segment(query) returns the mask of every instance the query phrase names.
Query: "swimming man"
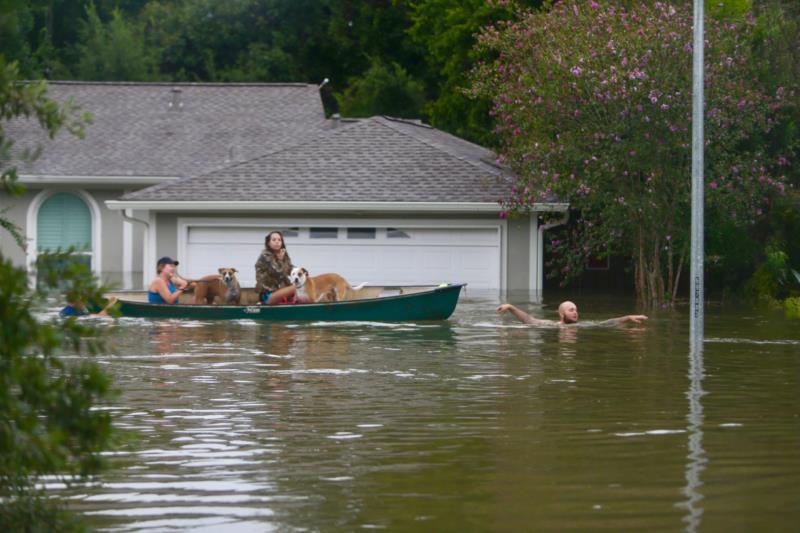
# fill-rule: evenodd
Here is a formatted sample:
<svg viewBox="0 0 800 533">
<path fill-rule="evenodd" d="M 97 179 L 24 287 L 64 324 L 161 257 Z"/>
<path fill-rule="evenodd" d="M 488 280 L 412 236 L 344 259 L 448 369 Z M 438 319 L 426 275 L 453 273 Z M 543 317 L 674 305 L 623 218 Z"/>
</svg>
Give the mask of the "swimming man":
<svg viewBox="0 0 800 533">
<path fill-rule="evenodd" d="M 528 314 L 511 304 L 505 303 L 497 307 L 496 312 L 501 315 L 507 311 L 511 311 L 517 319 L 524 323 L 534 325 L 569 325 L 577 323 L 579 317 L 577 307 L 572 301 L 564 301 L 558 306 L 559 321 L 533 318 Z M 639 323 L 649 318 L 644 315 L 627 315 L 610 319 L 597 323 L 601 325 L 612 324 L 621 324 L 627 322 Z"/>
</svg>

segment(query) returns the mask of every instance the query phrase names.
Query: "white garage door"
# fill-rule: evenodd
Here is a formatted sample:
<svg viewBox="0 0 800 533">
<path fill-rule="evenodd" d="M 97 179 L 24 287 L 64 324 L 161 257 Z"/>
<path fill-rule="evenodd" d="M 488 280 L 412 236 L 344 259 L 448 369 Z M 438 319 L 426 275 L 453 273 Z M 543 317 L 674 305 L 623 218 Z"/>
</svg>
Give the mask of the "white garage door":
<svg viewBox="0 0 800 533">
<path fill-rule="evenodd" d="M 433 228 L 345 227 L 326 226 L 283 228 L 286 244 L 294 265 L 304 267 L 313 275 L 328 272 L 340 273 L 353 284 L 364 282 L 375 285 L 438 284 L 444 282 L 467 282 L 472 289 L 496 289 L 500 287 L 501 243 L 500 228 L 496 226 L 481 228 Z M 265 227 L 186 225 L 186 248 L 180 271 L 184 276 L 197 277 L 212 273 L 222 266 L 237 268 L 242 286 L 251 287 L 255 284 L 254 265 L 264 245 L 264 239 L 269 229 Z"/>
</svg>

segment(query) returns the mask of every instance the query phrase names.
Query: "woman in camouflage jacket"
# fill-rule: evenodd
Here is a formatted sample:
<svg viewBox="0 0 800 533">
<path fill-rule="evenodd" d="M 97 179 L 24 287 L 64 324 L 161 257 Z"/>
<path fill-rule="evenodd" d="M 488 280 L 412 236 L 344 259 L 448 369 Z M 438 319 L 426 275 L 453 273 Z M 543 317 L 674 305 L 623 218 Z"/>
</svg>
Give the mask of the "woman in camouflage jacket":
<svg viewBox="0 0 800 533">
<path fill-rule="evenodd" d="M 273 305 L 280 303 L 295 303 L 297 294 L 296 287 L 290 282 L 289 275 L 293 267 L 288 253 L 286 249 L 282 233 L 278 231 L 273 231 L 265 238 L 265 248 L 260 255 L 255 265 L 256 271 L 256 291 L 259 295 L 260 304 Z"/>
</svg>

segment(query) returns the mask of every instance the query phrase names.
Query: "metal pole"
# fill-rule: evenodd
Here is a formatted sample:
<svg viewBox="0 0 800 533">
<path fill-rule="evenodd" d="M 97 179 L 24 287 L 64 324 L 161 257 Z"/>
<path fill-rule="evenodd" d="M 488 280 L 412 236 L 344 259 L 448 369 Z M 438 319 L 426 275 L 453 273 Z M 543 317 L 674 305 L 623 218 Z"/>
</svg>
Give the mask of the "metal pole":
<svg viewBox="0 0 800 533">
<path fill-rule="evenodd" d="M 704 0 L 694 0 L 693 90 L 692 106 L 692 181 L 691 224 L 690 313 L 690 345 L 696 349 L 702 349 L 704 330 L 704 180 L 704 67 Z"/>
</svg>

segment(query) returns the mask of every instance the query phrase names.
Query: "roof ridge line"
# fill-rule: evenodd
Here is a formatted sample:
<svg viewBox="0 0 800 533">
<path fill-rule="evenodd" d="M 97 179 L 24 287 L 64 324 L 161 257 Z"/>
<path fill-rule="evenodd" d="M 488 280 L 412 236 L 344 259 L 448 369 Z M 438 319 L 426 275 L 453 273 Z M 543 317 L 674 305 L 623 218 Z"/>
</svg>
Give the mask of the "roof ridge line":
<svg viewBox="0 0 800 533">
<path fill-rule="evenodd" d="M 427 129 L 435 129 L 432 125 L 426 124 L 420 119 L 408 119 L 400 117 L 394 117 L 387 115 L 377 115 L 389 121 L 394 122 L 402 123 Z"/>
<path fill-rule="evenodd" d="M 158 191 L 165 187 L 184 183 L 192 180 L 196 178 L 211 177 L 213 174 L 226 169 L 234 169 L 240 166 L 293 148 L 301 146 L 307 143 L 321 138 L 331 130 L 322 130 L 320 134 L 316 135 L 297 144 L 281 147 L 275 150 L 263 153 L 245 160 L 227 164 L 224 163 L 218 166 L 212 168 L 205 172 L 189 176 L 184 176 L 177 180 L 171 181 L 167 181 L 129 193 L 123 196 L 133 195 L 146 190 L 149 192 L 154 191 Z"/>
<path fill-rule="evenodd" d="M 197 177 L 206 177 L 222 170 L 229 169 L 231 170 L 243 165 L 251 163 L 260 159 L 305 146 L 336 134 L 340 131 L 347 129 L 347 125 L 340 127 L 333 127 L 325 130 L 321 130 L 316 134 L 304 139 L 299 143 L 281 147 L 271 151 L 266 152 L 242 161 L 227 165 L 223 164 L 208 171 L 194 176 L 186 177 L 186 179 L 191 179 Z M 362 119 L 343 119 L 355 125 L 363 120 Z"/>
<path fill-rule="evenodd" d="M 458 154 L 453 153 L 444 146 L 439 145 L 424 139 L 420 139 L 403 131 L 384 123 L 379 122 L 383 126 L 388 128 L 400 134 L 413 139 L 416 141 L 444 152 L 451 156 L 476 168 L 483 170 L 482 166 L 471 161 Z M 429 125 L 422 125 L 433 131 L 438 131 L 464 142 L 468 142 L 482 149 L 492 151 L 482 146 L 475 144 L 455 136 L 449 133 Z M 498 169 L 499 171 L 504 172 L 504 168 L 486 163 L 481 157 L 480 161 Z M 401 122 L 397 120 L 388 119 L 381 114 L 379 117 L 391 122 Z M 417 124 L 411 123 L 403 121 L 405 123 L 414 126 L 420 126 Z"/>
<path fill-rule="evenodd" d="M 219 82 L 146 82 L 124 81 L 102 81 L 80 80 L 21 80 L 22 83 L 29 83 L 41 81 L 45 81 L 49 85 L 75 85 L 120 86 L 162 86 L 216 87 L 316 87 L 316 84 L 297 82 L 276 82 L 272 83 L 246 82 L 235 83 Z"/>
</svg>

